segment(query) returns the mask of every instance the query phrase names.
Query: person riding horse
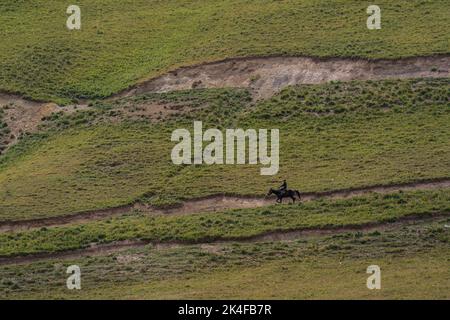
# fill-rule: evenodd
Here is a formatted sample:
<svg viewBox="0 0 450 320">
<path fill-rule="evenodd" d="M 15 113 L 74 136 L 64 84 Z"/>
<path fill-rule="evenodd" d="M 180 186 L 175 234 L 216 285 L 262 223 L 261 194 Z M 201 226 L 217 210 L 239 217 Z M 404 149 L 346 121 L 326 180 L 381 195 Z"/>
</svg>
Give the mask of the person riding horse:
<svg viewBox="0 0 450 320">
<path fill-rule="evenodd" d="M 301 200 L 301 196 L 299 191 L 297 190 L 288 190 L 287 188 L 287 184 L 286 180 L 283 180 L 283 182 L 279 188 L 280 189 L 275 189 L 271 188 L 268 193 L 267 196 L 269 196 L 273 194 L 276 195 L 277 199 L 276 203 L 282 203 L 282 199 L 285 198 L 291 198 L 294 203 L 296 195 L 300 201 Z"/>
</svg>

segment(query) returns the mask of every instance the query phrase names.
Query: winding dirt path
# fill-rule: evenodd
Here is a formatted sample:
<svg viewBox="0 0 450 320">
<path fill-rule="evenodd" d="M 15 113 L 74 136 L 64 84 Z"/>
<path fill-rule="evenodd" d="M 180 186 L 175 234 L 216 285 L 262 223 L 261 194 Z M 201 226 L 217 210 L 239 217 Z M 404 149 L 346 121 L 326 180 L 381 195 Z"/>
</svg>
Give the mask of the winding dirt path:
<svg viewBox="0 0 450 320">
<path fill-rule="evenodd" d="M 275 204 L 275 198 L 243 196 L 219 195 L 215 195 L 187 201 L 178 206 L 170 208 L 162 209 L 144 205 L 139 203 L 132 204 L 119 207 L 85 212 L 46 218 L 18 221 L 6 221 L 0 222 L 0 231 L 4 232 L 25 230 L 34 228 L 54 226 L 60 226 L 72 223 L 81 223 L 122 215 L 136 209 L 144 212 L 148 214 L 161 215 L 181 215 L 221 211 L 234 209 L 255 208 L 267 206 Z M 302 193 L 302 201 L 309 201 L 321 198 L 336 199 L 350 198 L 370 193 L 390 193 L 399 191 L 424 190 L 446 188 L 450 188 L 450 178 L 439 178 L 408 183 L 387 185 L 380 185 L 319 192 L 312 192 Z"/>
<path fill-rule="evenodd" d="M 399 79 L 418 78 L 439 78 L 450 77 L 450 56 L 446 55 L 424 57 L 415 57 L 400 59 L 386 59 L 372 60 L 353 58 L 335 58 L 293 57 L 283 56 L 232 58 L 220 61 L 180 68 L 161 76 L 140 83 L 131 88 L 113 96 L 113 98 L 130 96 L 150 92 L 164 92 L 197 88 L 217 88 L 230 87 L 249 88 L 254 94 L 254 99 L 266 99 L 288 86 L 302 84 L 318 84 L 333 81 Z"/>
<path fill-rule="evenodd" d="M 256 235 L 243 237 L 224 237 L 211 240 L 200 239 L 197 241 L 190 242 L 176 241 L 160 242 L 141 240 L 127 240 L 104 244 L 93 244 L 87 248 L 49 253 L 45 252 L 23 256 L 23 255 L 4 257 L 0 256 L 0 265 L 26 264 L 45 260 L 58 259 L 74 259 L 86 256 L 99 256 L 118 252 L 129 249 L 136 249 L 151 245 L 156 250 L 172 248 L 177 248 L 183 246 L 199 245 L 206 250 L 213 251 L 218 248 L 229 243 L 252 243 L 278 241 L 290 241 L 302 238 L 327 235 L 332 235 L 355 231 L 365 232 L 386 230 L 390 230 L 412 224 L 425 222 L 436 221 L 444 217 L 450 217 L 450 212 L 430 214 L 414 214 L 402 217 L 393 222 L 375 222 L 360 224 L 341 226 L 334 226 L 318 228 L 308 228 L 289 230 L 272 231 Z"/>
</svg>

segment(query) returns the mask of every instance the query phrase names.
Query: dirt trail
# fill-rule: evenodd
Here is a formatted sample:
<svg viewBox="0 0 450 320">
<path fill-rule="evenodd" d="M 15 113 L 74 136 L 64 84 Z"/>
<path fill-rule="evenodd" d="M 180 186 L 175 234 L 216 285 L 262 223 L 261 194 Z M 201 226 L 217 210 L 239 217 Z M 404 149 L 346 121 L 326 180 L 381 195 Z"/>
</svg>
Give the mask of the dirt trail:
<svg viewBox="0 0 450 320">
<path fill-rule="evenodd" d="M 243 196 L 216 195 L 187 201 L 178 206 L 172 208 L 162 209 L 144 205 L 139 203 L 113 208 L 99 210 L 47 218 L 19 221 L 6 221 L 0 222 L 0 231 L 4 232 L 25 230 L 35 228 L 53 226 L 59 226 L 72 223 L 81 223 L 122 215 L 136 209 L 148 214 L 161 215 L 180 215 L 211 212 L 235 209 L 252 208 L 262 207 L 275 204 L 275 198 Z M 302 201 L 309 201 L 321 198 L 336 199 L 340 199 L 349 198 L 362 195 L 373 192 L 378 193 L 390 193 L 398 191 L 420 190 L 424 190 L 444 188 L 450 188 L 450 178 L 441 178 L 401 184 L 384 185 L 370 186 L 358 188 L 353 188 L 320 192 L 312 192 L 302 193 Z"/>
<path fill-rule="evenodd" d="M 200 239 L 194 242 L 171 241 L 165 242 L 160 242 L 141 240 L 127 240 L 104 244 L 93 244 L 88 248 L 50 253 L 45 252 L 23 256 L 18 256 L 0 257 L 0 265 L 24 264 L 53 259 L 74 259 L 86 256 L 99 256 L 118 252 L 129 249 L 136 249 L 151 245 L 156 250 L 175 248 L 186 246 L 198 245 L 206 251 L 213 252 L 221 249 L 220 247 L 229 243 L 252 243 L 278 241 L 292 241 L 298 239 L 310 237 L 332 235 L 355 231 L 365 232 L 387 230 L 398 228 L 406 225 L 425 222 L 434 221 L 450 216 L 450 212 L 421 215 L 419 214 L 402 217 L 393 222 L 375 222 L 357 225 L 353 225 L 317 228 L 308 228 L 293 230 L 272 231 L 253 236 L 241 237 L 236 238 L 230 237 L 219 238 L 215 240 L 207 240 Z"/>
<path fill-rule="evenodd" d="M 345 58 L 325 58 L 276 56 L 274 57 L 263 57 L 233 58 L 215 62 L 180 68 L 168 73 L 141 83 L 114 96 L 114 98 L 131 96 L 148 92 L 164 92 L 197 88 L 214 88 L 231 87 L 250 88 L 256 99 L 267 99 L 285 87 L 300 84 L 318 84 L 333 81 L 370 80 L 420 78 L 437 78 L 450 77 L 450 56 L 416 57 L 392 60 L 373 60 Z"/>
</svg>

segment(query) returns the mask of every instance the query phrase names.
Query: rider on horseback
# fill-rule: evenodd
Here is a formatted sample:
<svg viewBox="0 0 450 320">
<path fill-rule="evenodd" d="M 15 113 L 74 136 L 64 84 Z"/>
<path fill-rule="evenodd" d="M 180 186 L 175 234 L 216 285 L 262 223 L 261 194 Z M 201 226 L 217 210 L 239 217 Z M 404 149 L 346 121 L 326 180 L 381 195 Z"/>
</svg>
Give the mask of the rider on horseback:
<svg viewBox="0 0 450 320">
<path fill-rule="evenodd" d="M 301 195 L 299 191 L 297 190 L 288 190 L 288 188 L 286 180 L 283 180 L 283 182 L 279 188 L 280 189 L 276 189 L 270 188 L 268 193 L 267 196 L 269 196 L 273 194 L 277 196 L 277 203 L 282 203 L 283 198 L 291 198 L 294 204 L 295 200 L 295 197 L 298 197 L 299 200 L 301 200 Z"/>
</svg>

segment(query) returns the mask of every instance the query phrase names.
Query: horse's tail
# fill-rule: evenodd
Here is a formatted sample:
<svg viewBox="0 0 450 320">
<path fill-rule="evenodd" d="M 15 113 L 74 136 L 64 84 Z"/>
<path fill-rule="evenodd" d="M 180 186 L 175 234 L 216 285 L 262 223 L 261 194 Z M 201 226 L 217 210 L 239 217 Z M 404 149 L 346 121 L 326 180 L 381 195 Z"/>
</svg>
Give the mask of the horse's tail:
<svg viewBox="0 0 450 320">
<path fill-rule="evenodd" d="M 301 196 L 299 191 L 297 190 L 295 190 L 295 192 L 297 195 L 299 199 L 300 200 L 301 200 Z"/>
</svg>

